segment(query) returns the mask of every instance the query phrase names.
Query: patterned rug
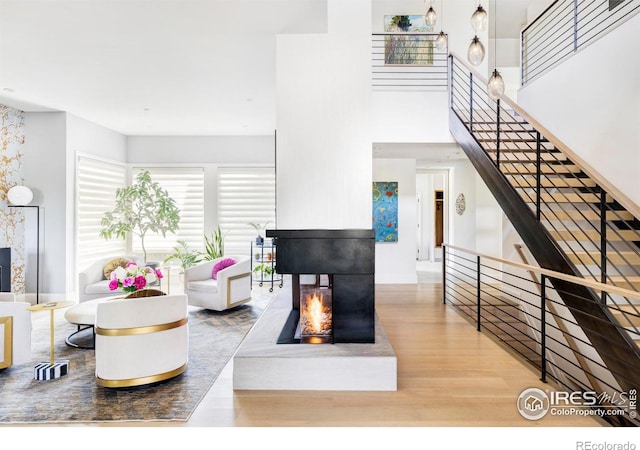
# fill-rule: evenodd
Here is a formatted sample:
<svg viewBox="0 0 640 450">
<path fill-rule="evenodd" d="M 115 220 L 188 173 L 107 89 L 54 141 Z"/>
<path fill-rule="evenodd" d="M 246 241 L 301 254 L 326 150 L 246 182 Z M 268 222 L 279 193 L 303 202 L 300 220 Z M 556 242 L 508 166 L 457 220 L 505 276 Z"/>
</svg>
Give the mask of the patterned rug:
<svg viewBox="0 0 640 450">
<path fill-rule="evenodd" d="M 0 370 L 0 423 L 40 423 L 152 421 L 187 421 L 234 353 L 244 337 L 264 310 L 271 296 L 257 296 L 249 303 L 225 312 L 211 311 L 194 308 L 189 310 L 190 344 L 188 368 L 183 374 L 173 379 L 144 387 L 108 389 L 97 386 L 94 377 L 95 363 L 93 350 L 71 348 L 65 344 L 64 338 L 76 330 L 75 326 L 65 322 L 62 311 L 56 311 L 55 338 L 55 360 L 66 359 L 70 361 L 69 375 L 50 381 L 37 381 L 33 379 L 33 367 L 37 362 L 49 360 L 49 321 L 45 316 L 33 321 L 32 344 L 32 362 Z"/>
</svg>

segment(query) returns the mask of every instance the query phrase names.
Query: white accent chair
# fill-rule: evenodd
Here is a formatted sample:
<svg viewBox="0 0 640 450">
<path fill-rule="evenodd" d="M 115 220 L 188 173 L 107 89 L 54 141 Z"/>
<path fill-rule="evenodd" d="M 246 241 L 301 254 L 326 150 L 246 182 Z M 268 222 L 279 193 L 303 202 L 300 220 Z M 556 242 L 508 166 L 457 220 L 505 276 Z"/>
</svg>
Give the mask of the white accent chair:
<svg viewBox="0 0 640 450">
<path fill-rule="evenodd" d="M 111 388 L 138 386 L 154 383 L 175 377 L 186 370 L 188 361 L 189 345 L 188 310 L 186 294 L 175 294 L 147 297 L 119 299 L 104 301 L 97 304 L 95 324 L 95 359 L 96 363 L 95 376 L 98 385 Z"/>
<path fill-rule="evenodd" d="M 31 339 L 32 323 L 31 312 L 26 309 L 30 304 L 26 302 L 15 302 L 15 295 L 12 293 L 0 293 L 0 369 L 31 361 Z"/>
<path fill-rule="evenodd" d="M 251 301 L 251 262 L 249 256 L 239 256 L 231 255 L 200 263 L 185 270 L 184 285 L 189 305 L 217 311 L 221 311 L 235 307 Z M 224 258 L 233 258 L 236 263 L 219 271 L 216 279 L 211 278 L 213 267 Z"/>
<path fill-rule="evenodd" d="M 80 302 L 91 300 L 107 296 L 120 295 L 124 294 L 123 290 L 119 289 L 113 291 L 109 289 L 109 281 L 104 276 L 104 265 L 115 257 L 111 256 L 96 261 L 79 273 L 78 297 Z M 123 257 L 134 261 L 138 264 L 142 264 L 141 258 L 128 256 Z"/>
</svg>

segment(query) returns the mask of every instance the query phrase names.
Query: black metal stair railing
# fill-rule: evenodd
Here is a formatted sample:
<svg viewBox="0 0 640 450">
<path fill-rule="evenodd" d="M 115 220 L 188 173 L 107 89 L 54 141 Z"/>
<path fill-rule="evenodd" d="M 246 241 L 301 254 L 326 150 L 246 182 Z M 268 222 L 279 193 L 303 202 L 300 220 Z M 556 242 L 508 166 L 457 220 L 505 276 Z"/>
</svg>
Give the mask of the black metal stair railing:
<svg viewBox="0 0 640 450">
<path fill-rule="evenodd" d="M 572 413 L 571 408 L 580 409 L 582 413 L 598 417 L 615 426 L 639 426 L 640 420 L 637 415 L 637 388 L 623 389 L 616 380 L 625 377 L 610 370 L 593 347 L 587 336 L 594 333 L 598 333 L 597 329 L 584 330 L 573 316 L 574 311 L 566 307 L 562 299 L 563 294 L 555 289 L 552 281 L 561 279 L 571 285 L 588 283 L 595 291 L 608 290 L 640 301 L 640 292 L 628 291 L 518 262 L 501 259 L 459 247 L 443 244 L 443 302 L 458 312 L 476 327 L 479 332 L 484 332 L 532 367 L 539 374 L 542 381 L 550 383 L 553 390 L 571 393 L 587 393 L 594 400 L 587 405 L 577 403 L 556 405 L 561 413 Z M 583 297 L 579 300 L 586 305 L 599 303 L 598 299 Z"/>
<path fill-rule="evenodd" d="M 565 145 L 506 97 L 496 101 L 491 100 L 486 91 L 487 80 L 452 54 L 450 58 L 450 129 L 541 266 L 556 271 L 635 291 L 640 290 L 640 225 L 638 207 L 601 177 Z M 640 321 L 636 318 L 640 312 L 640 302 L 616 294 L 589 292 L 575 292 L 576 297 L 597 296 L 601 309 L 598 314 L 603 323 L 609 321 L 622 329 L 609 328 L 605 333 L 608 337 L 599 345 L 593 342 L 599 352 L 608 353 L 606 340 L 611 339 L 628 348 L 607 362 L 615 365 L 624 357 L 640 368 L 640 354 L 635 340 L 640 338 Z M 564 300 L 579 310 L 581 302 L 565 294 Z M 600 336 L 589 336 L 596 342 Z"/>
</svg>

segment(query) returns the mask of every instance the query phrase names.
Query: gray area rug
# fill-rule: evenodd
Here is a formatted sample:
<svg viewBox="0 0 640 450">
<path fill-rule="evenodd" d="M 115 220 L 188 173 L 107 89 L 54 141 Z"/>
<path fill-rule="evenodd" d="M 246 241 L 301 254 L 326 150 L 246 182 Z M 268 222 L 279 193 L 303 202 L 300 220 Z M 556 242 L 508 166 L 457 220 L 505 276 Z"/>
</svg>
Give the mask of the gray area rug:
<svg viewBox="0 0 640 450">
<path fill-rule="evenodd" d="M 47 381 L 37 381 L 33 379 L 33 369 L 35 364 L 49 359 L 49 320 L 35 320 L 32 335 L 32 362 L 0 370 L 0 423 L 43 423 L 149 421 L 186 421 L 193 412 L 235 352 L 241 341 L 262 313 L 271 296 L 260 296 L 249 303 L 227 311 L 221 312 L 190 308 L 189 316 L 190 334 L 190 344 L 188 368 L 183 374 L 173 379 L 143 387 L 108 389 L 97 386 L 94 377 L 95 363 L 93 350 L 72 348 L 65 344 L 63 339 L 77 329 L 63 319 L 64 311 L 56 311 L 55 339 L 55 360 L 66 359 L 70 361 L 69 374 L 58 379 Z"/>
</svg>

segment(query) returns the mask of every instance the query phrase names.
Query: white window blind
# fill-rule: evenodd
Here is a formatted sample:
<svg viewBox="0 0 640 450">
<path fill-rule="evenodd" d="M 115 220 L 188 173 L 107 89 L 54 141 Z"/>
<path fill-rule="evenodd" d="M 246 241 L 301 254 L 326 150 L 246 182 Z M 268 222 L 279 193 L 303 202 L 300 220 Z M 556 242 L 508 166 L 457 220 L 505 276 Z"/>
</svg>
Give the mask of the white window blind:
<svg viewBox="0 0 640 450">
<path fill-rule="evenodd" d="M 161 233 L 148 233 L 145 237 L 145 245 L 148 256 L 163 257 L 173 252 L 173 247 L 177 246 L 179 240 L 184 240 L 193 250 L 202 250 L 203 246 L 204 226 L 204 168 L 177 168 L 173 167 L 153 168 L 133 167 L 132 172 L 133 181 L 140 171 L 148 170 L 152 179 L 161 185 L 174 200 L 180 212 L 180 218 L 179 227 L 176 233 L 167 233 L 164 238 Z M 141 240 L 137 235 L 132 235 L 132 250 L 137 254 L 142 253 Z"/>
<path fill-rule="evenodd" d="M 218 175 L 217 197 L 218 212 L 218 223 L 222 232 L 226 234 L 225 243 L 225 254 L 230 255 L 234 254 L 249 255 L 251 251 L 251 241 L 255 241 L 257 233 L 248 223 L 258 223 L 263 225 L 269 221 L 269 228 L 275 228 L 275 168 L 218 168 Z"/>
<path fill-rule="evenodd" d="M 80 272 L 96 260 L 110 256 L 126 256 L 127 243 L 125 239 L 118 238 L 107 240 L 99 236 L 101 220 L 105 212 L 111 211 L 115 204 L 115 189 L 126 186 L 126 166 L 81 156 L 78 159 L 76 175 L 77 181 L 76 211 L 77 217 L 77 265 Z"/>
</svg>

